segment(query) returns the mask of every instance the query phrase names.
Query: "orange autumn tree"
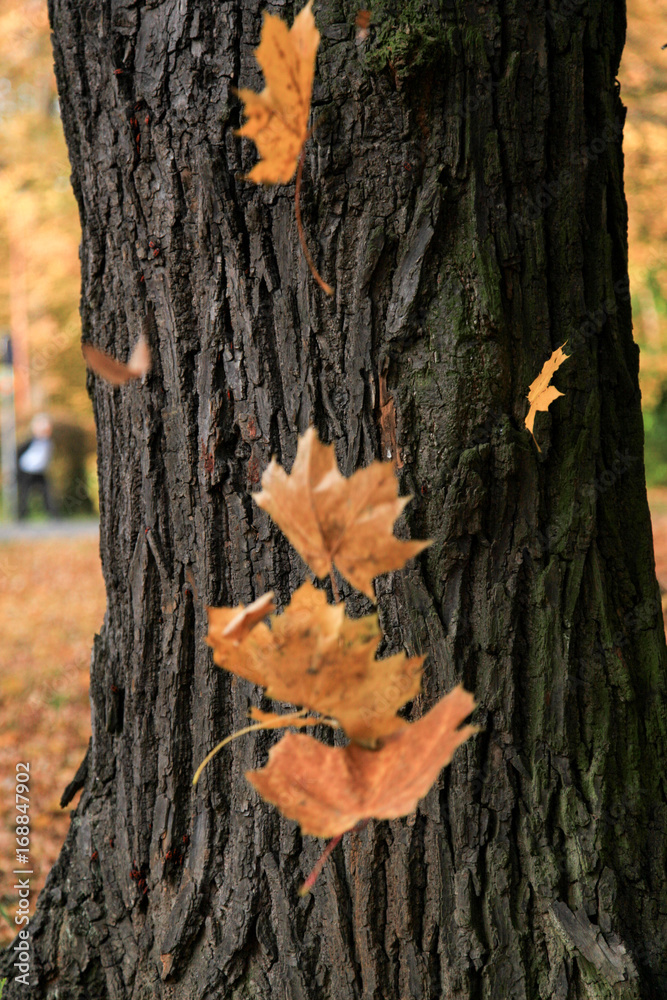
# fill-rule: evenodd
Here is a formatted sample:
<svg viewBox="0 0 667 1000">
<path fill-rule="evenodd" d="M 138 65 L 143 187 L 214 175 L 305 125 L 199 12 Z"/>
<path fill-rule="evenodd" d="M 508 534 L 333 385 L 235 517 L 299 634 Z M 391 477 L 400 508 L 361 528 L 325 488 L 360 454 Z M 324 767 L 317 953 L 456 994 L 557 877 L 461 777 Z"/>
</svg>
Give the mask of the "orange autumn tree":
<svg viewBox="0 0 667 1000">
<path fill-rule="evenodd" d="M 247 606 L 208 608 L 208 639 L 217 665 L 265 689 L 267 698 L 301 707 L 285 715 L 250 709 L 254 724 L 224 739 L 204 760 L 194 776 L 195 785 L 205 765 L 231 738 L 259 729 L 324 725 L 344 731 L 348 745 L 331 747 L 306 734 L 288 733 L 270 750 L 268 765 L 245 775 L 262 797 L 300 825 L 303 833 L 332 840 L 303 888 L 308 892 L 329 853 L 344 833 L 371 819 L 392 819 L 411 814 L 458 748 L 478 728 L 462 724 L 476 706 L 472 695 L 459 684 L 418 721 L 411 723 L 397 713 L 420 692 L 425 656 L 408 657 L 402 652 L 379 660 L 375 655 L 382 636 L 376 613 L 352 620 L 338 594 L 334 570 L 375 602 L 374 577 L 401 568 L 430 543 L 422 540 L 405 541 L 395 538 L 392 526 L 410 498 L 399 498 L 394 465 L 376 461 L 345 479 L 338 470 L 333 445 L 323 446 L 312 427 L 300 439 L 291 475 L 273 459 L 262 478 L 262 491 L 254 497 L 258 505 L 267 511 L 319 580 L 330 578 L 336 604 L 329 604 L 325 592 L 307 581 L 298 588 L 282 614 L 276 614 L 271 592 Z"/>
</svg>

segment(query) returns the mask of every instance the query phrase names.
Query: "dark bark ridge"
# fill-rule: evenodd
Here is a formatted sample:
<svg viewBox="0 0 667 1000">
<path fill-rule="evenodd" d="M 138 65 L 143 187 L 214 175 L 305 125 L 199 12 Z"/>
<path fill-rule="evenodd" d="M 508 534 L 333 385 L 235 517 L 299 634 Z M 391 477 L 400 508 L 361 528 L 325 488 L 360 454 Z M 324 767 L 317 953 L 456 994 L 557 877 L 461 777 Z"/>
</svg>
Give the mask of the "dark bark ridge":
<svg viewBox="0 0 667 1000">
<path fill-rule="evenodd" d="M 313 116 L 326 115 L 308 149 L 301 206 L 319 272 L 337 288 L 331 302 L 312 284 L 297 245 L 292 186 L 260 190 L 238 179 L 255 161 L 255 149 L 232 135 L 240 114 L 233 87 L 263 85 L 253 56 L 261 26 L 260 0 L 49 1 L 61 105 L 82 224 L 83 340 L 126 358 L 150 303 L 156 312 L 155 368 L 143 383 L 116 390 L 90 379 L 98 430 L 102 554 L 109 608 L 91 663 L 93 734 L 83 793 L 32 922 L 34 998 L 376 1000 L 656 1000 L 667 996 L 666 772 L 665 651 L 644 481 L 637 349 L 632 340 L 620 137 L 624 113 L 615 82 L 625 30 L 624 3 L 602 0 L 548 7 L 542 2 L 437 3 L 441 39 L 420 68 L 404 46 L 401 64 L 370 70 L 354 37 L 354 3 L 322 0 L 315 12 L 322 35 Z M 413 566 L 378 586 L 387 650 L 429 651 L 423 693 L 411 707 L 415 718 L 460 679 L 477 697 L 482 733 L 465 745 L 411 818 L 370 825 L 338 848 L 310 898 L 296 892 L 322 848 L 255 796 L 243 772 L 264 763 L 272 735 L 240 741 L 213 762 L 194 791 L 193 770 L 221 735 L 244 724 L 250 703 L 267 707 L 257 690 L 216 670 L 205 642 L 205 604 L 247 602 L 272 588 L 284 605 L 305 570 L 250 497 L 272 453 L 290 468 L 298 435 L 312 422 L 335 447 L 345 474 L 377 457 L 401 457 L 401 490 L 415 495 L 401 530 L 435 542 Z M 541 455 L 523 428 L 527 388 L 549 353 L 567 339 L 572 355 L 554 381 L 566 394 L 536 423 Z M 381 8 L 405 36 L 405 19 L 385 0 Z M 428 6 L 409 3 L 417 26 Z M 272 6 L 291 21 L 293 3 Z"/>
</svg>

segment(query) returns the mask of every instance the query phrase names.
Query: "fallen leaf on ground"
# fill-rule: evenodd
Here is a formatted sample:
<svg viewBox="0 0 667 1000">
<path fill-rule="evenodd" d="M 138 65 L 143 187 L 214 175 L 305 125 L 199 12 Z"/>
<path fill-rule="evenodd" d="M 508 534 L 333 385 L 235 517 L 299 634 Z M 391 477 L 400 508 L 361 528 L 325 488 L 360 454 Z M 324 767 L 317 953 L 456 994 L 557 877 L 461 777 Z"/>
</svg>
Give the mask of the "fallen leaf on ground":
<svg viewBox="0 0 667 1000">
<path fill-rule="evenodd" d="M 370 746 L 408 724 L 395 713 L 420 691 L 423 657 L 408 658 L 403 652 L 378 661 L 376 654 L 381 635 L 376 614 L 353 620 L 346 616 L 344 604 L 330 605 L 325 594 L 306 581 L 295 593 L 283 614 L 271 616 L 271 627 L 259 623 L 237 644 L 232 646 L 224 634 L 236 609 L 209 609 L 209 634 L 206 641 L 214 648 L 214 661 L 220 666 L 266 688 L 266 695 L 272 699 L 301 706 L 336 720 L 352 740 Z"/>
<path fill-rule="evenodd" d="M 402 541 L 393 536 L 393 524 L 411 497 L 398 497 L 398 486 L 393 463 L 375 462 L 346 479 L 338 471 L 333 444 L 326 446 L 320 442 L 314 429 L 310 428 L 299 440 L 295 462 L 289 476 L 274 458 L 262 476 L 262 491 L 253 498 L 272 518 L 320 580 L 332 572 L 332 565 L 356 588 L 375 601 L 373 577 L 399 568 L 429 545 L 429 541 Z"/>
<path fill-rule="evenodd" d="M 249 89 L 238 90 L 238 96 L 245 102 L 244 113 L 247 120 L 235 134 L 254 140 L 261 159 L 247 175 L 248 179 L 260 184 L 288 183 L 294 175 L 300 153 L 308 134 L 308 122 L 317 51 L 320 39 L 312 11 L 312 0 L 296 16 L 291 31 L 280 17 L 265 12 L 260 44 L 254 53 L 267 81 L 264 90 L 258 94 Z"/>
<path fill-rule="evenodd" d="M 278 807 L 285 816 L 298 822 L 303 833 L 319 837 L 334 837 L 345 832 L 364 819 L 394 819 L 411 813 L 433 784 L 442 768 L 450 762 L 455 750 L 479 729 L 473 725 L 459 726 L 475 707 L 474 697 L 459 684 L 418 721 L 390 736 L 379 750 L 369 750 L 352 743 L 343 748 L 327 746 L 304 734 L 287 734 L 270 750 L 268 763 L 263 769 L 246 772 L 246 776 L 263 798 Z"/>
<path fill-rule="evenodd" d="M 529 387 L 529 393 L 527 397 L 530 405 L 529 411 L 525 419 L 525 426 L 531 434 L 539 451 L 541 451 L 533 432 L 535 418 L 537 411 L 547 411 L 551 403 L 564 394 L 550 384 L 552 377 L 565 360 L 571 357 L 563 352 L 564 344 L 553 352 L 551 356 L 544 364 L 540 373 Z"/>
<path fill-rule="evenodd" d="M 114 385 L 122 385 L 133 379 L 140 378 L 147 374 L 151 367 L 151 355 L 149 346 L 144 336 L 140 335 L 127 363 L 121 363 L 112 357 L 89 344 L 82 344 L 82 352 L 87 365 L 95 373 Z"/>
</svg>

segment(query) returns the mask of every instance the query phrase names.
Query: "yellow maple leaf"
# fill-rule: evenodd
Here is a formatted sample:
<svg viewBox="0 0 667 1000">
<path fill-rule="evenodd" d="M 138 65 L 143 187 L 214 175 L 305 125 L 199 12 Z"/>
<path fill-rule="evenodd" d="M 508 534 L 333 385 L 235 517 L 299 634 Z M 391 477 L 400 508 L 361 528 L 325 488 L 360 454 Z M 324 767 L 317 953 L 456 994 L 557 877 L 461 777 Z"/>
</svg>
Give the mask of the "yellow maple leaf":
<svg viewBox="0 0 667 1000">
<path fill-rule="evenodd" d="M 312 11 L 312 0 L 296 16 L 291 31 L 280 17 L 265 12 L 260 44 L 254 53 L 266 79 L 265 89 L 258 94 L 248 88 L 237 91 L 245 106 L 244 111 L 247 120 L 235 134 L 254 140 L 261 158 L 246 178 L 263 184 L 286 183 L 293 179 L 299 156 L 308 136 L 308 122 L 317 51 L 320 39 Z"/>
<path fill-rule="evenodd" d="M 393 536 L 393 524 L 411 497 L 398 497 L 398 486 L 393 463 L 376 461 L 345 479 L 337 468 L 334 445 L 322 445 L 312 427 L 299 440 L 295 462 L 290 475 L 273 459 L 262 477 L 262 492 L 254 495 L 255 502 L 267 511 L 318 578 L 322 579 L 331 573 L 334 564 L 348 581 L 374 601 L 373 577 L 404 567 L 406 562 L 429 545 L 430 541 L 402 541 Z"/>
<path fill-rule="evenodd" d="M 571 355 L 566 355 L 563 350 L 565 343 L 560 348 L 556 349 L 544 364 L 540 373 L 529 387 L 529 393 L 527 397 L 530 407 L 525 420 L 525 426 L 531 434 L 539 451 L 541 451 L 533 432 L 535 418 L 537 411 L 547 411 L 551 403 L 564 394 L 550 384 L 552 377 L 564 361 L 568 359 Z"/>
</svg>

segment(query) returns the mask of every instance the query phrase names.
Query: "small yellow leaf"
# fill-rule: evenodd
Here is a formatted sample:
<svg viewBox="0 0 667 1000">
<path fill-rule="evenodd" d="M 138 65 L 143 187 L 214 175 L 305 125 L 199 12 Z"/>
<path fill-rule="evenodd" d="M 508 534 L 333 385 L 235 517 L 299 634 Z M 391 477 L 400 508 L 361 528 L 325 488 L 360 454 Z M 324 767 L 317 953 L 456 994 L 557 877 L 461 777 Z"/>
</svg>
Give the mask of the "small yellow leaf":
<svg viewBox="0 0 667 1000">
<path fill-rule="evenodd" d="M 563 350 L 565 343 L 560 348 L 556 349 L 544 364 L 540 373 L 529 387 L 528 399 L 530 406 L 528 413 L 525 419 L 525 426 L 531 434 L 539 451 L 541 451 L 533 432 L 535 418 L 537 411 L 547 411 L 549 406 L 555 399 L 564 394 L 550 384 L 552 377 L 564 361 L 568 359 L 570 355 L 565 355 Z"/>
</svg>

